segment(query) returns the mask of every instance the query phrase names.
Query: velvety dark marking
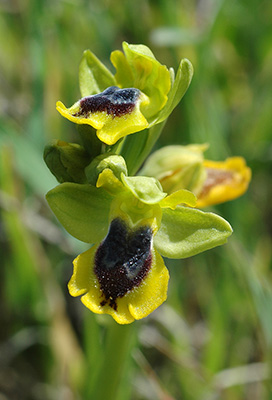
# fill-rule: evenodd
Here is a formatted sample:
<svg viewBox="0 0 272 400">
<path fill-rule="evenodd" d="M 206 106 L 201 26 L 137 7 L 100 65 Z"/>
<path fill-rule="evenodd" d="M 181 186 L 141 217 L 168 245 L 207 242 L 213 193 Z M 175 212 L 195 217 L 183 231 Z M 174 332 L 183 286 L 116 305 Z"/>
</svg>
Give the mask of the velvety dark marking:
<svg viewBox="0 0 272 400">
<path fill-rule="evenodd" d="M 76 113 L 72 115 L 77 116 L 81 116 L 88 117 L 89 113 L 100 112 L 106 111 L 105 112 L 110 115 L 119 117 L 123 115 L 127 114 L 133 111 L 135 104 L 138 99 L 140 95 L 140 90 L 133 88 L 121 89 L 115 86 L 111 86 L 101 93 L 83 98 L 80 102 L 80 110 Z"/>
<path fill-rule="evenodd" d="M 129 230 L 124 222 L 120 219 L 116 217 L 111 223 L 108 235 L 98 248 L 95 257 L 95 272 L 105 299 L 100 303 L 101 307 L 108 303 L 113 309 L 117 310 L 116 298 L 124 296 L 127 292 L 140 284 L 147 274 L 151 266 L 152 257 L 151 252 L 151 247 L 152 231 L 150 227 L 142 227 L 134 231 Z"/>
</svg>

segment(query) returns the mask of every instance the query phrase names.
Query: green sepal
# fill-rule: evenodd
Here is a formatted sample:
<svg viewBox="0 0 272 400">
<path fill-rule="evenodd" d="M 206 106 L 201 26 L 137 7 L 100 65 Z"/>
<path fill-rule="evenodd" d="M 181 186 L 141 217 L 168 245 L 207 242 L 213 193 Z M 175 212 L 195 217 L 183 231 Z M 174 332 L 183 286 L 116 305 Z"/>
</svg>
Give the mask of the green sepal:
<svg viewBox="0 0 272 400">
<path fill-rule="evenodd" d="M 203 144 L 201 145 L 190 145 L 184 146 L 178 145 L 166 146 L 152 153 L 139 173 L 140 175 L 156 177 L 161 183 L 163 188 L 168 194 L 180 189 L 187 189 L 198 195 L 206 178 L 206 172 L 203 163 L 204 160 L 203 153 L 207 148 L 207 144 Z"/>
<path fill-rule="evenodd" d="M 94 159 L 85 169 L 86 176 L 89 183 L 95 186 L 99 175 L 104 169 L 110 169 L 114 173 L 115 177 L 121 180 L 121 173 L 127 175 L 127 168 L 126 163 L 123 157 L 119 155 L 111 154 L 101 154 Z"/>
<path fill-rule="evenodd" d="M 122 51 L 118 50 L 116 50 L 111 53 L 110 59 L 116 70 L 115 79 L 119 86 L 123 88 L 135 87 L 134 85 L 133 87 L 134 81 L 134 79 L 133 72 L 127 59 L 125 55 Z"/>
<path fill-rule="evenodd" d="M 60 183 L 67 182 L 85 183 L 87 182 L 84 170 L 90 161 L 90 157 L 83 147 L 77 144 L 73 143 L 68 143 L 60 140 L 56 140 L 45 147 L 44 152 L 44 159 L 46 164 L 52 173 Z"/>
<path fill-rule="evenodd" d="M 149 156 L 139 173 L 145 176 L 154 176 L 160 180 L 174 171 L 192 164 L 202 164 L 204 159 L 203 152 L 207 149 L 208 145 L 206 144 L 199 145 L 188 145 L 184 146 L 180 145 L 173 145 L 165 146 L 154 152 Z"/>
<path fill-rule="evenodd" d="M 131 176 L 131 177 L 123 175 L 122 173 L 121 177 L 122 181 L 126 188 L 130 190 L 133 195 L 144 203 L 149 204 L 155 204 L 161 201 L 167 194 L 163 192 L 160 184 L 158 180 L 154 178 L 150 177 Z"/>
<path fill-rule="evenodd" d="M 158 251 L 164 256 L 170 258 L 186 258 L 225 243 L 233 231 L 229 223 L 218 215 L 211 213 L 206 213 L 202 211 L 183 206 L 179 206 L 174 210 L 168 209 L 163 209 L 162 219 L 160 228 L 154 239 L 154 244 Z"/>
<path fill-rule="evenodd" d="M 127 136 L 121 146 L 120 153 L 125 159 L 127 164 L 129 175 L 133 175 L 137 173 L 140 168 L 151 151 L 155 143 L 159 137 L 161 133 L 166 121 L 161 123 L 153 126 L 149 129 Z"/>
<path fill-rule="evenodd" d="M 175 80 L 173 82 L 174 76 L 173 68 L 169 70 L 169 80 L 173 81 L 171 89 L 167 96 L 168 96 L 167 102 L 161 111 L 160 111 L 149 120 L 149 129 L 126 137 L 121 147 L 120 152 L 126 160 L 128 168 L 129 174 L 132 175 L 137 172 L 152 149 L 153 146 L 160 135 L 167 118 L 184 95 L 191 81 L 193 74 L 193 68 L 191 64 L 188 60 L 184 59 L 180 63 Z M 128 62 L 125 56 L 122 52 L 118 52 L 118 56 L 117 59 L 123 60 L 118 67 L 121 72 L 122 69 L 128 68 Z M 129 80 L 127 84 L 133 84 Z M 144 109 L 143 112 L 146 116 Z"/>
<path fill-rule="evenodd" d="M 96 94 L 104 91 L 108 87 L 112 86 L 116 86 L 116 81 L 114 76 L 96 56 L 89 50 L 85 50 L 82 57 L 79 68 L 79 81 L 80 89 L 82 97 Z"/>
<path fill-rule="evenodd" d="M 165 120 L 169 116 L 180 101 L 186 92 L 189 86 L 193 76 L 193 67 L 189 60 L 185 59 L 182 59 L 179 66 L 174 82 L 168 95 L 168 100 L 166 104 L 160 112 L 153 121 L 149 121 L 150 125 L 156 124 Z"/>
<path fill-rule="evenodd" d="M 144 115 L 147 119 L 154 118 L 167 102 L 167 96 L 171 86 L 171 79 L 169 71 L 166 66 L 163 65 L 158 62 L 149 48 L 144 45 L 133 45 L 123 42 L 123 48 L 124 54 L 118 50 L 111 53 L 111 60 L 116 69 L 116 73 L 115 77 L 117 82 L 120 87 L 132 87 L 140 89 L 143 93 L 149 97 L 150 103 L 142 106 L 141 109 Z"/>
<path fill-rule="evenodd" d="M 196 207 L 197 200 L 196 196 L 191 192 L 187 190 L 183 189 L 179 190 L 178 190 L 171 194 L 166 197 L 162 200 L 159 203 L 162 208 L 169 208 L 174 209 L 179 205 L 183 204 L 188 205 L 192 207 Z"/>
<path fill-rule="evenodd" d="M 89 125 L 85 124 L 77 124 L 77 129 L 83 146 L 89 155 L 91 160 L 95 157 L 101 153 L 102 147 L 102 143 L 98 138 L 96 135 L 96 132 L 94 128 Z"/>
<path fill-rule="evenodd" d="M 60 222 L 67 231 L 69 233 L 76 238 L 84 242 L 91 243 L 95 243 L 102 240 L 107 234 L 109 219 L 109 213 L 112 197 L 103 188 L 97 188 L 87 184 L 64 183 L 47 192 L 46 198 L 50 207 Z"/>
</svg>

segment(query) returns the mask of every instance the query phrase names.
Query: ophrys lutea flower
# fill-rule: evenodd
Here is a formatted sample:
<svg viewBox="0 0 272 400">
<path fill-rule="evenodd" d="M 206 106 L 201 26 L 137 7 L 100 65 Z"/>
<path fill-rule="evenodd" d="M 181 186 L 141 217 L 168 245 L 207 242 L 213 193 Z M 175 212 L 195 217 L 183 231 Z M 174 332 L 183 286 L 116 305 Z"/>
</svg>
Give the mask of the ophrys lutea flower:
<svg viewBox="0 0 272 400">
<path fill-rule="evenodd" d="M 199 145 L 195 145 L 179 146 L 180 145 L 167 146 L 155 152 L 149 157 L 140 173 L 144 175 L 153 176 L 157 178 L 166 192 L 171 193 L 180 189 L 187 189 L 193 192 L 197 197 L 197 202 L 196 206 L 200 208 L 225 202 L 236 198 L 244 194 L 248 187 L 251 177 L 251 169 L 247 166 L 243 157 L 230 157 L 223 161 L 213 161 L 205 159 L 203 153 L 209 146 L 205 144 Z"/>
<path fill-rule="evenodd" d="M 99 61 L 93 53 L 88 50 L 84 52 L 79 71 L 80 86 L 82 98 L 73 105 L 67 108 L 61 101 L 57 102 L 57 109 L 64 117 L 77 124 L 89 125 L 94 128 L 99 139 L 108 145 L 112 145 L 125 136 L 151 127 L 165 120 L 176 106 L 186 91 L 191 80 L 193 71 L 191 63 L 187 59 L 182 60 L 175 77 L 174 71 L 159 63 L 149 48 L 143 45 L 130 45 L 124 41 L 123 46 L 124 53 L 118 50 L 111 53 L 111 61 L 117 71 L 114 75 Z"/>
<path fill-rule="evenodd" d="M 180 190 L 168 196 L 163 192 L 160 183 L 153 177 L 127 176 L 125 161 L 118 155 L 103 155 L 93 161 L 86 171 L 90 184 L 63 183 L 47 194 L 48 203 L 59 220 L 68 232 L 80 240 L 93 244 L 93 246 L 74 260 L 74 272 L 69 284 L 70 295 L 80 296 L 83 303 L 92 311 L 99 314 L 109 314 L 121 325 L 146 317 L 166 300 L 169 274 L 161 255 L 170 258 L 185 258 L 224 243 L 232 231 L 230 225 L 222 218 L 212 213 L 208 213 L 192 208 L 196 202 L 195 196 L 190 191 Z"/>
</svg>

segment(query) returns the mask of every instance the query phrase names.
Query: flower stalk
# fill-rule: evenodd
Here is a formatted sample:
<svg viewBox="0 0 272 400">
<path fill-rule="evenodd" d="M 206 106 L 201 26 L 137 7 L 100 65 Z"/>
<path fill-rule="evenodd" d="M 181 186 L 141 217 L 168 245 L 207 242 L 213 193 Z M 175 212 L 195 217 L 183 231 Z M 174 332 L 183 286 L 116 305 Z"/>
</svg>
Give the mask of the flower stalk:
<svg viewBox="0 0 272 400">
<path fill-rule="evenodd" d="M 104 399 L 113 400 L 120 398 L 118 394 L 121 386 L 123 388 L 124 379 L 126 376 L 126 368 L 130 358 L 131 352 L 135 344 L 136 336 L 135 325 L 129 325 L 123 326 L 113 322 L 107 327 L 107 334 L 105 346 L 103 349 L 103 354 L 94 380 L 91 387 L 90 393 L 88 397 L 89 399 L 104 400 Z"/>
</svg>

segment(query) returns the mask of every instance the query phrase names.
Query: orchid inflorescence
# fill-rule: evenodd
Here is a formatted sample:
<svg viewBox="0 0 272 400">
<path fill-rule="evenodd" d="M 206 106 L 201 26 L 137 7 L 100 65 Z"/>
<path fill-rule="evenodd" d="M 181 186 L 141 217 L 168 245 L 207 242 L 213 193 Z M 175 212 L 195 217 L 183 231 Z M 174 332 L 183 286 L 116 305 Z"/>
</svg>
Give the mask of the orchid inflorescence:
<svg viewBox="0 0 272 400">
<path fill-rule="evenodd" d="M 60 114 L 77 125 L 80 144 L 68 143 L 58 140 L 46 147 L 44 154 L 45 162 L 60 184 L 47 193 L 47 200 L 53 212 L 67 231 L 76 238 L 91 245 L 90 249 L 79 255 L 74 261 L 74 271 L 68 285 L 71 296 L 80 296 L 84 305 L 96 314 L 110 314 L 119 324 L 127 324 L 147 316 L 166 300 L 169 274 L 162 257 L 179 259 L 189 257 L 224 243 L 231 234 L 232 229 L 228 222 L 218 215 L 195 208 L 230 200 L 244 193 L 250 179 L 250 171 L 241 157 L 230 158 L 223 162 L 205 161 L 203 154 L 208 145 L 168 146 L 157 151 L 147 158 L 160 134 L 167 118 L 186 92 L 192 78 L 193 70 L 191 63 L 187 59 L 182 60 L 176 73 L 158 62 L 147 46 L 123 44 L 123 51 L 113 51 L 110 60 L 117 71 L 114 75 L 88 50 L 84 52 L 79 71 L 79 81 L 82 98 L 69 108 L 57 101 L 57 109 Z"/>
</svg>

